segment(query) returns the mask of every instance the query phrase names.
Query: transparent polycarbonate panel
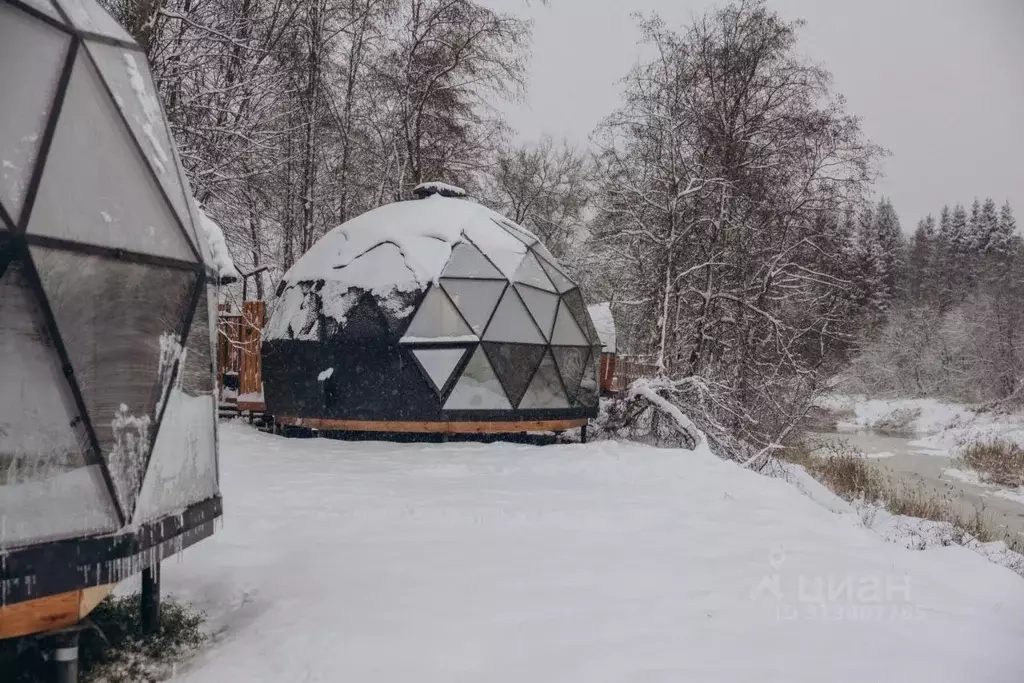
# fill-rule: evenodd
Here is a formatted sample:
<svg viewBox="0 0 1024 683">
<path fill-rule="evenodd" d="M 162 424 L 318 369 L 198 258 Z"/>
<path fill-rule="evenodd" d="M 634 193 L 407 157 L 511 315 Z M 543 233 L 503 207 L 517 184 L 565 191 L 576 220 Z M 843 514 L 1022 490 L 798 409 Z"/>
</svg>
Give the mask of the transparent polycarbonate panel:
<svg viewBox="0 0 1024 683">
<path fill-rule="evenodd" d="M 94 0 L 57 0 L 67 14 L 73 25 L 80 30 L 128 42 L 134 42 L 133 38 Z"/>
<path fill-rule="evenodd" d="M 531 250 L 543 261 L 545 261 L 549 264 L 554 264 L 560 271 L 562 269 L 557 259 L 547 248 L 544 244 L 539 241 L 531 246 Z"/>
<path fill-rule="evenodd" d="M 440 280 L 442 286 L 477 335 L 482 333 L 496 308 L 506 286 L 506 281 L 485 280 L 447 279 Z"/>
<path fill-rule="evenodd" d="M 447 384 L 454 371 L 465 355 L 467 349 L 461 348 L 455 349 L 417 349 L 411 350 L 438 392 L 442 391 Z"/>
<path fill-rule="evenodd" d="M 543 332 L 545 339 L 550 339 L 560 298 L 556 294 L 537 290 L 530 287 L 517 287 L 517 290 L 536 322 Z"/>
<path fill-rule="evenodd" d="M 23 4 L 39 11 L 51 18 L 57 21 L 62 25 L 66 25 L 66 23 L 57 11 L 50 0 L 18 0 Z M 4 19 L 0 19 L 1 24 Z"/>
<path fill-rule="evenodd" d="M 452 254 L 443 272 L 441 277 L 464 278 L 503 278 L 501 272 L 483 256 L 481 252 L 469 242 L 464 241 L 459 243 L 452 249 Z"/>
<path fill-rule="evenodd" d="M 470 361 L 455 385 L 444 406 L 445 410 L 504 410 L 511 409 L 511 405 L 505 395 L 502 387 L 482 349 L 478 347 Z"/>
<path fill-rule="evenodd" d="M 589 342 L 576 322 L 564 300 L 559 307 L 554 327 L 551 344 L 570 346 L 588 346 Z"/>
<path fill-rule="evenodd" d="M 577 400 L 584 405 L 590 407 L 598 405 L 600 396 L 599 373 L 600 351 L 599 347 L 592 350 L 583 375 L 580 386 L 576 396 Z"/>
<path fill-rule="evenodd" d="M 44 289 L 66 347 L 78 383 L 123 508 L 130 515 L 140 486 L 160 402 L 168 386 L 173 366 L 180 354 L 182 326 L 197 277 L 194 272 L 131 263 L 77 253 L 31 247 Z"/>
<path fill-rule="evenodd" d="M 201 227 L 199 214 L 200 208 L 194 198 L 190 183 L 182 165 L 180 155 L 176 145 L 172 145 L 172 152 L 179 175 L 190 219 L 186 224 L 193 242 L 197 244 L 204 263 L 210 266 L 214 262 L 205 230 Z"/>
<path fill-rule="evenodd" d="M 560 409 L 569 407 L 569 403 L 555 364 L 549 352 L 544 357 L 519 406 L 520 409 Z"/>
<path fill-rule="evenodd" d="M 587 347 L 556 347 L 551 350 L 564 383 L 566 389 L 570 396 L 576 396 L 587 365 L 590 351 Z"/>
<path fill-rule="evenodd" d="M 527 246 L 532 245 L 538 241 L 527 232 L 511 221 L 504 219 L 500 220 L 491 218 L 494 222 Z"/>
<path fill-rule="evenodd" d="M 96 245 L 190 261 L 196 261 L 188 242 L 150 169 L 139 153 L 113 102 L 108 95 L 88 55 L 81 50 L 77 56 L 53 142 L 43 173 L 40 189 L 28 227 L 28 232 Z"/>
<path fill-rule="evenodd" d="M 211 498 L 217 494 L 216 437 L 216 408 L 211 363 L 214 356 L 211 345 L 208 295 L 205 291 L 199 298 L 199 302 L 180 362 L 180 371 L 166 399 L 166 405 L 135 509 L 134 519 L 138 522 L 149 521 Z"/>
<path fill-rule="evenodd" d="M 509 342 L 543 344 L 545 340 L 514 288 L 508 287 L 505 292 L 483 338 L 486 341 Z"/>
<path fill-rule="evenodd" d="M 518 405 L 529 384 L 538 365 L 544 355 L 546 347 L 537 345 L 523 345 L 484 343 L 484 348 L 493 368 L 498 376 L 504 387 L 506 394 L 513 405 Z"/>
<path fill-rule="evenodd" d="M 214 294 L 215 288 L 207 287 L 205 291 L 199 296 L 186 346 L 186 361 L 182 367 L 181 390 L 191 396 L 214 395 L 214 365 L 216 358 L 213 344 L 216 321 L 215 315 L 211 317 L 211 303 L 210 299 Z M 216 299 L 212 303 L 215 312 Z"/>
<path fill-rule="evenodd" d="M 596 329 L 590 316 L 580 290 L 577 288 L 563 295 L 562 300 L 568 308 L 588 339 L 590 345 L 601 345 L 601 341 Z"/>
<path fill-rule="evenodd" d="M 8 4 L 0 3 L 0 201 L 14 223 L 18 222 L 45 127 L 50 112 L 71 37 L 40 20 Z"/>
<path fill-rule="evenodd" d="M 182 224 L 187 225 L 191 219 L 181 181 L 176 164 L 172 141 L 145 58 L 143 53 L 92 41 L 87 41 L 88 48 L 123 114 L 172 204 Z"/>
<path fill-rule="evenodd" d="M 485 224 L 478 227 L 474 232 L 476 240 L 470 239 L 477 248 L 481 250 L 506 278 L 512 278 L 527 252 L 527 247 L 507 231 L 497 225 L 489 226 Z"/>
<path fill-rule="evenodd" d="M 434 285 L 427 293 L 403 338 L 403 342 L 414 343 L 419 340 L 442 341 L 469 341 L 476 337 L 442 289 Z"/>
<path fill-rule="evenodd" d="M 576 287 L 577 286 L 561 273 L 559 269 L 553 266 L 548 262 L 541 259 L 542 266 L 559 293 L 564 293 Z"/>
<path fill-rule="evenodd" d="M 520 267 L 515 276 L 515 281 L 555 293 L 556 289 L 541 267 L 539 261 L 533 253 L 529 253 L 524 259 Z"/>
<path fill-rule="evenodd" d="M 70 388 L 63 374 L 58 354 L 46 328 L 40 304 L 25 278 L 21 263 L 11 263 L 0 277 L 0 549 L 83 534 L 114 530 L 117 526 L 116 514 L 98 466 L 88 464 L 89 440 Z"/>
</svg>

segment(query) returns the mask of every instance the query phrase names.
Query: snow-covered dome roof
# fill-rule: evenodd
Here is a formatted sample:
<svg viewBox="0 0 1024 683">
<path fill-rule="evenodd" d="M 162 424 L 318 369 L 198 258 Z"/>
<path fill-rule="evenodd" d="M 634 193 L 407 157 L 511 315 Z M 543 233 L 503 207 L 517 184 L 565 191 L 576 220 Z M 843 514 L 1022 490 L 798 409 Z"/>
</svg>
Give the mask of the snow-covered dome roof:
<svg viewBox="0 0 1024 683">
<path fill-rule="evenodd" d="M 485 206 L 469 200 L 446 197 L 436 194 L 425 199 L 398 202 L 374 209 L 335 228 L 322 237 L 283 277 L 287 283 L 319 281 L 339 282 L 384 296 L 394 290 L 408 292 L 421 290 L 439 278 L 458 244 L 466 244 L 465 254 L 478 251 L 509 279 L 514 277 L 531 249 L 551 266 L 558 262 L 533 234 Z M 484 275 L 485 265 L 468 263 L 462 276 Z"/>
<path fill-rule="evenodd" d="M 310 378 L 332 367 L 346 380 L 345 391 L 328 391 L 335 416 L 369 413 L 391 419 L 443 419 L 460 410 L 533 411 L 541 410 L 586 411 L 597 405 L 597 362 L 601 342 L 586 309 L 582 293 L 537 237 L 499 214 L 473 201 L 445 196 L 449 190 L 433 185 L 422 189 L 427 198 L 379 207 L 330 231 L 285 274 L 274 311 L 264 331 L 264 370 L 269 408 L 273 393 L 276 413 L 291 415 L 321 403 L 318 388 L 301 401 L 294 401 Z M 370 412 L 365 405 L 383 390 L 398 394 Z"/>
<path fill-rule="evenodd" d="M 535 235 L 496 212 L 474 201 L 433 194 L 424 199 L 398 202 L 371 210 L 329 231 L 285 273 L 279 288 L 280 301 L 264 332 L 264 339 L 317 339 L 318 326 L 313 319 L 315 311 L 345 326 L 347 314 L 365 293 L 371 294 L 388 315 L 402 320 L 413 312 L 416 296 L 444 277 L 518 282 L 535 289 L 560 295 L 578 289 L 551 254 Z M 588 318 L 580 324 L 585 331 L 594 329 Z M 578 311 L 576 318 L 586 318 L 585 310 Z M 589 343 L 600 344 L 595 332 Z"/>
</svg>

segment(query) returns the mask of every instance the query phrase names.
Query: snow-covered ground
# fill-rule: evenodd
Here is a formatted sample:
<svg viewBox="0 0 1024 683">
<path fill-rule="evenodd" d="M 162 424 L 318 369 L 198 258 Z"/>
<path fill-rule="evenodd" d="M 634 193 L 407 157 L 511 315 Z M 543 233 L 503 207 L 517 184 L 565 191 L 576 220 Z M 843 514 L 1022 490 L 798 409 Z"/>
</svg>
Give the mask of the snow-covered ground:
<svg viewBox="0 0 1024 683">
<path fill-rule="evenodd" d="M 208 612 L 214 643 L 180 670 L 176 679 L 190 683 L 237 681 L 670 681 L 735 682 L 1018 681 L 1024 665 L 1024 580 L 968 550 L 957 546 L 914 551 L 886 541 L 837 504 L 835 511 L 783 480 L 764 477 L 716 458 L 703 448 L 690 452 L 608 442 L 568 446 L 474 445 L 406 445 L 287 439 L 261 434 L 237 422 L 222 426 L 222 485 L 226 512 L 222 530 L 164 567 L 165 588 Z"/>
</svg>

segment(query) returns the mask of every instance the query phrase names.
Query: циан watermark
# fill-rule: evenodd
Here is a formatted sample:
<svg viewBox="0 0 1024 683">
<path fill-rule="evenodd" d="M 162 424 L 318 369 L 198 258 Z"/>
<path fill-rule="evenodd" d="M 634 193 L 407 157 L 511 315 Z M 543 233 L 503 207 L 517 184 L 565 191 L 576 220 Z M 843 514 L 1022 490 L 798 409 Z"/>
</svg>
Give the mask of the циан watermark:
<svg viewBox="0 0 1024 683">
<path fill-rule="evenodd" d="M 912 584 L 910 576 L 879 573 L 855 574 L 818 574 L 802 572 L 782 572 L 787 557 L 781 549 L 769 553 L 768 562 L 773 571 L 764 575 L 751 592 L 751 600 L 774 600 L 777 619 L 788 621 L 803 619 L 825 621 L 906 621 L 923 619 L 923 613 L 912 601 Z"/>
</svg>

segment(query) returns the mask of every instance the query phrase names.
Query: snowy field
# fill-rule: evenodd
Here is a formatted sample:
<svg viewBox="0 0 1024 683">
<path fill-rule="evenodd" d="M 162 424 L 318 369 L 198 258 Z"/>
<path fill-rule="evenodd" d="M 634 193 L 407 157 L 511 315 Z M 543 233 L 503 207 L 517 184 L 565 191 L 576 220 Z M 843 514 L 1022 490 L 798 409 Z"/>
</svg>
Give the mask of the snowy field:
<svg viewBox="0 0 1024 683">
<path fill-rule="evenodd" d="M 704 451 L 685 452 L 614 443 L 539 448 L 513 445 L 404 445 L 285 439 L 259 433 L 237 422 L 222 425 L 222 486 L 227 516 L 219 533 L 164 565 L 165 589 L 207 611 L 214 643 L 178 670 L 176 681 L 222 683 L 229 681 L 431 681 L 570 682 L 629 681 L 944 682 L 1019 681 L 1024 667 L 1024 580 L 961 546 L 910 551 L 861 526 L 855 514 L 835 514 L 789 484 L 743 470 Z"/>
</svg>

